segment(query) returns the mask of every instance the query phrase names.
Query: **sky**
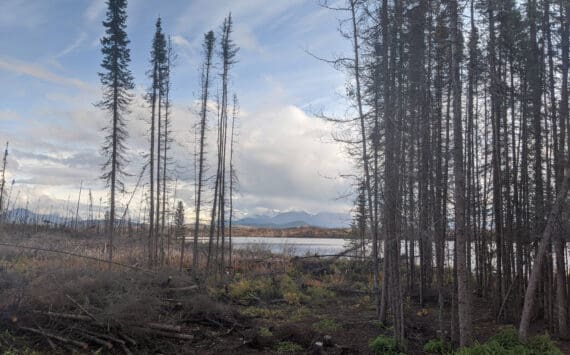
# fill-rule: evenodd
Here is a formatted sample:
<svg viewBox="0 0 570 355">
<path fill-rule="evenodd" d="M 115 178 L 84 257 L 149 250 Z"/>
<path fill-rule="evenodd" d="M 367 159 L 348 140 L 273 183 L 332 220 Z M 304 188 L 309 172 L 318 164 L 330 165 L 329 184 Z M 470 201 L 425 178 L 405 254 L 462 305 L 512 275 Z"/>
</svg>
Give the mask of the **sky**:
<svg viewBox="0 0 570 355">
<path fill-rule="evenodd" d="M 127 192 L 120 197 L 122 208 L 132 195 L 131 211 L 144 200 L 146 177 L 142 181 L 143 186 L 134 190 L 143 165 L 142 155 L 149 149 L 147 131 L 150 112 L 142 97 L 148 86 L 149 53 L 156 17 L 161 16 L 165 33 L 170 35 L 177 57 L 172 75 L 173 126 L 174 134 L 172 177 L 176 180 L 176 199 L 182 200 L 191 212 L 194 199 L 194 143 L 202 41 L 205 31 L 214 30 L 218 35 L 223 18 L 231 11 L 235 26 L 234 41 L 240 48 L 238 60 L 231 74 L 231 93 L 237 93 L 240 105 L 235 163 L 239 180 L 234 205 L 239 216 L 298 210 L 310 212 L 349 212 L 353 197 L 343 197 L 351 192 L 351 180 L 340 177 L 354 170 L 342 146 L 331 138 L 335 128 L 314 115 L 322 110 L 336 115 L 344 112 L 345 75 L 307 53 L 330 58 L 347 52 L 347 44 L 337 32 L 340 13 L 320 7 L 317 0 L 129 0 L 127 25 L 132 61 L 130 67 L 135 78 L 135 97 L 128 116 L 129 139 Z M 39 206 L 41 212 L 71 208 L 76 202 L 82 185 L 81 208 L 84 212 L 88 202 L 87 191 L 91 189 L 95 205 L 106 205 L 107 191 L 101 178 L 103 128 L 110 117 L 94 105 L 102 98 L 98 75 L 101 59 L 99 40 L 103 34 L 102 22 L 106 7 L 104 0 L 3 0 L 0 18 L 0 145 L 9 140 L 8 180 L 15 180 L 11 195 L 12 206 L 34 209 Z M 210 166 L 206 176 L 212 176 L 215 141 L 214 113 L 210 119 L 207 147 Z M 213 93 L 219 90 L 219 67 L 215 67 Z M 174 181 L 169 197 L 174 198 Z M 211 178 L 206 188 L 211 189 Z"/>
</svg>

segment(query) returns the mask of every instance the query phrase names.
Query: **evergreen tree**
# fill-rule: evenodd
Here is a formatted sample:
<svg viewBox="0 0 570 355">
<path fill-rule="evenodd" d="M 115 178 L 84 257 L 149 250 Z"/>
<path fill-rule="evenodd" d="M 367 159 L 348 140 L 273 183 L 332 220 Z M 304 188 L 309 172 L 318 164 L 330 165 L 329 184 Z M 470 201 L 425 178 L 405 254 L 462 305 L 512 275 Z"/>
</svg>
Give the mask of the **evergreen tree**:
<svg viewBox="0 0 570 355">
<path fill-rule="evenodd" d="M 5 185 L 6 181 L 5 179 L 7 163 L 8 151 L 8 143 L 7 141 L 2 162 L 2 170 L 0 180 L 0 215 L 2 214 L 3 210 L 3 204 Z"/>
<path fill-rule="evenodd" d="M 184 245 L 185 231 L 185 225 L 184 227 L 185 219 L 185 215 L 184 206 L 182 201 L 179 201 L 174 215 L 175 233 L 175 237 L 181 240 L 182 245 Z M 183 259 L 181 257 L 181 268 L 183 264 Z"/>
<path fill-rule="evenodd" d="M 124 185 L 121 177 L 125 176 L 124 166 L 128 161 L 125 156 L 126 150 L 125 142 L 128 136 L 125 119 L 132 96 L 129 91 L 134 88 L 133 77 L 128 67 L 130 60 L 129 40 L 126 33 L 127 7 L 127 0 L 108 0 L 106 18 L 103 24 L 105 31 L 105 35 L 101 40 L 103 59 L 101 65 L 103 72 L 99 73 L 100 80 L 103 87 L 103 98 L 97 105 L 108 112 L 111 117 L 108 124 L 105 128 L 106 135 L 102 149 L 104 155 L 107 159 L 103 166 L 103 178 L 110 189 L 110 206 L 108 224 L 109 252 L 109 260 L 113 259 L 113 244 L 115 213 L 115 200 L 117 190 L 124 191 Z"/>
<path fill-rule="evenodd" d="M 157 18 L 156 29 L 152 44 L 151 55 L 151 69 L 148 74 L 152 82 L 147 98 L 151 107 L 150 133 L 150 145 L 149 166 L 150 170 L 149 229 L 148 244 L 149 260 L 149 264 L 153 264 L 157 261 L 158 251 L 158 244 L 159 206 L 160 200 L 158 196 L 160 177 L 160 173 L 157 166 L 157 177 L 155 182 L 155 156 L 160 157 L 160 143 L 155 154 L 155 143 L 157 127 L 156 117 L 157 109 L 157 105 L 160 107 L 161 94 L 164 92 L 161 80 L 166 60 L 166 41 L 162 30 L 161 19 Z M 157 193 L 156 210 L 156 222 L 155 219 L 155 192 Z M 160 127 L 160 118 L 158 122 L 158 127 Z M 160 133 L 158 139 L 160 142 Z"/>
</svg>

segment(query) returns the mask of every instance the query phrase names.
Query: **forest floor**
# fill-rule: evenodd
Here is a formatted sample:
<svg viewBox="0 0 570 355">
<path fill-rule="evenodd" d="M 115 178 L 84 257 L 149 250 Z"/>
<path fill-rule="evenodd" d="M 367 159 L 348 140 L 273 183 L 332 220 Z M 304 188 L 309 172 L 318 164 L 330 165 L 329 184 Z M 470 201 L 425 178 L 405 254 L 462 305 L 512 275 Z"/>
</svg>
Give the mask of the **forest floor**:
<svg viewBox="0 0 570 355">
<path fill-rule="evenodd" d="M 105 256 L 105 240 L 101 237 L 74 233 L 0 229 L 0 354 L 120 353 L 125 354 L 263 354 L 286 353 L 369 354 L 369 341 L 380 335 L 391 335 L 391 329 L 376 322 L 369 272 L 363 263 L 344 259 L 288 258 L 252 251 L 234 255 L 235 268 L 226 270 L 225 275 L 198 285 L 188 272 L 178 273 L 178 252 L 171 251 L 168 265 L 154 271 L 145 270 L 144 240 L 121 238 L 117 244 L 114 260 L 129 267 L 108 264 L 94 260 Z M 428 298 L 425 307 L 419 307 L 415 300 L 408 298 L 404 300 L 408 354 L 424 354 L 423 347 L 429 340 L 437 338 L 438 310 L 435 297 Z M 474 298 L 475 337 L 482 342 L 507 325 L 497 323 L 491 313 L 492 306 L 483 299 Z M 12 247 L 5 244 L 12 244 L 68 252 L 91 257 L 91 259 L 45 251 Z M 563 352 L 570 355 L 570 342 L 556 342 Z M 534 333 L 545 332 L 540 322 L 535 322 Z M 450 328 L 449 313 L 444 313 L 445 328 Z"/>
</svg>

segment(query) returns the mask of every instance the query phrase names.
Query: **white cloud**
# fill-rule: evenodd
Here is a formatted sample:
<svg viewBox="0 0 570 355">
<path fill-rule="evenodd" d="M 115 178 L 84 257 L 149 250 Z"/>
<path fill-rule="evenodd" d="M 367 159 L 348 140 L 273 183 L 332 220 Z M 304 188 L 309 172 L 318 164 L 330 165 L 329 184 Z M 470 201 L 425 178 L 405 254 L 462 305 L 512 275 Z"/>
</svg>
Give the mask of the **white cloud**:
<svg viewBox="0 0 570 355">
<path fill-rule="evenodd" d="M 171 37 L 172 42 L 176 45 L 183 47 L 189 47 L 191 46 L 190 42 L 180 35 L 175 35 Z"/>
<path fill-rule="evenodd" d="M 87 38 L 87 33 L 82 31 L 78 35 L 75 40 L 55 56 L 55 58 L 60 58 L 65 56 L 69 54 L 78 48 Z"/>
<path fill-rule="evenodd" d="M 10 72 L 21 74 L 60 85 L 73 86 L 82 90 L 93 90 L 93 87 L 83 81 L 78 79 L 61 76 L 45 69 L 38 65 L 3 57 L 0 57 L 0 69 Z"/>
<path fill-rule="evenodd" d="M 104 12 L 104 11 L 106 7 L 106 1 L 104 0 L 92 0 L 91 2 L 85 11 L 84 15 L 86 19 L 90 22 L 93 22 L 100 18 Z"/>
</svg>

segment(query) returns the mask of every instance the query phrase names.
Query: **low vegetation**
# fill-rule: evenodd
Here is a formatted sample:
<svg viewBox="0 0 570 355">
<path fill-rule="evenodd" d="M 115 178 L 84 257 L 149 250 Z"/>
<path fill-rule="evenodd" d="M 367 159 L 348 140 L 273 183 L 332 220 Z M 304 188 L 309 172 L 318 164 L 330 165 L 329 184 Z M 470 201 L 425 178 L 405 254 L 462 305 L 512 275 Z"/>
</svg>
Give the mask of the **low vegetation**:
<svg viewBox="0 0 570 355">
<path fill-rule="evenodd" d="M 520 343 L 513 328 L 506 328 L 489 340 L 484 333 L 476 336 L 481 341 L 471 347 L 458 350 L 452 346 L 449 337 L 436 341 L 437 302 L 430 302 L 420 309 L 409 298 L 405 301 L 407 316 L 415 317 L 414 326 L 408 329 L 409 340 L 404 347 L 394 342 L 392 325 L 377 322 L 371 289 L 372 281 L 362 275 L 363 264 L 358 260 L 279 257 L 250 251 L 235 254 L 235 269 L 225 278 L 206 279 L 197 284 L 190 272 L 179 272 L 177 262 L 170 262 L 159 270 L 149 270 L 136 262 L 145 250 L 138 247 L 144 239 L 121 239 L 120 251 L 115 254 L 115 266 L 96 259 L 104 255 L 104 240 L 97 236 L 86 237 L 64 233 L 18 231 L 13 234 L 3 233 L 0 242 L 14 243 L 8 235 L 16 237 L 21 245 L 58 250 L 72 250 L 91 259 L 42 251 L 4 247 L 0 248 L 0 354 L 42 354 L 46 351 L 88 353 L 101 349 L 111 353 L 179 353 L 190 347 L 206 354 L 253 352 L 272 353 L 303 353 L 322 350 L 330 354 L 351 353 L 399 354 L 499 354 L 561 354 L 547 336 L 534 337 L 526 344 Z M 190 267 L 192 260 L 187 259 L 184 270 Z"/>
</svg>

